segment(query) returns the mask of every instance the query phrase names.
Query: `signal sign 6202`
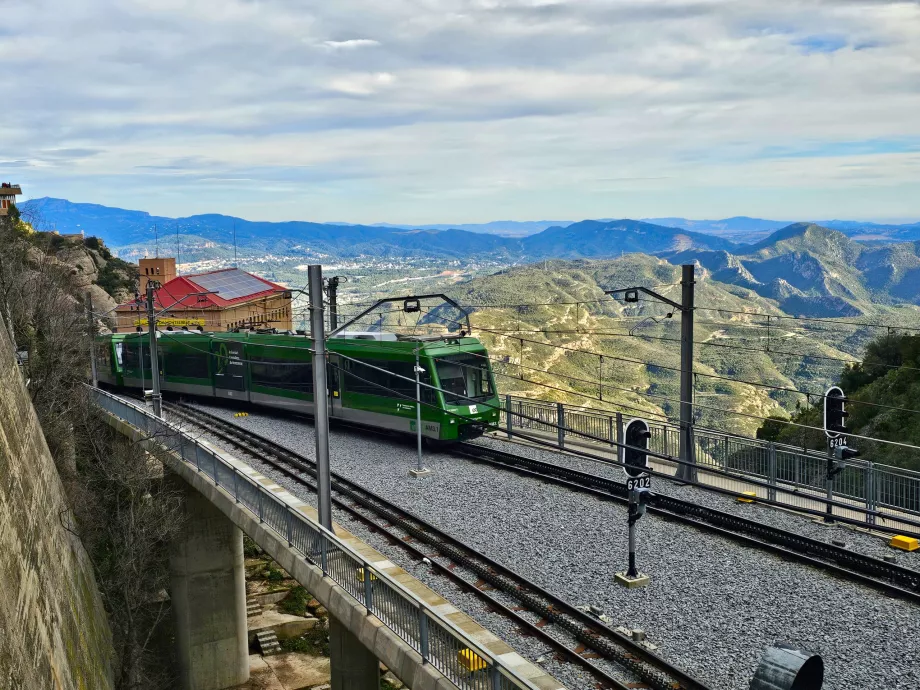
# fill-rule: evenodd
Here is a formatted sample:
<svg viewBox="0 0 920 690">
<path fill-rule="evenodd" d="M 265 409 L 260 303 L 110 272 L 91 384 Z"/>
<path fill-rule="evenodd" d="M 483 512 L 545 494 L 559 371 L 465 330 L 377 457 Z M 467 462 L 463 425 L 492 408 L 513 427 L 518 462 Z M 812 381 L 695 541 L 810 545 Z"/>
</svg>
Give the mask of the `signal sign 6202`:
<svg viewBox="0 0 920 690">
<path fill-rule="evenodd" d="M 645 489 L 651 489 L 651 477 L 646 475 L 641 477 L 633 478 L 627 478 L 626 485 L 628 491 L 631 491 L 644 488 Z"/>
</svg>

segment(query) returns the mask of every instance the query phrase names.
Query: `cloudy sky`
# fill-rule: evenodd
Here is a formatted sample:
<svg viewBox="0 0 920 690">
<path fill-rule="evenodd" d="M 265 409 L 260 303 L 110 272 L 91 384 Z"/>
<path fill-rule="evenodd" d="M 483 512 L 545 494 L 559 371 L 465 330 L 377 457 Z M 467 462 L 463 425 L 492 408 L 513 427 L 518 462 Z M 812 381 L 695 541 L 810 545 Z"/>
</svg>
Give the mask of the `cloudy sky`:
<svg viewBox="0 0 920 690">
<path fill-rule="evenodd" d="M 740 214 L 783 219 L 855 218 L 920 220 L 920 2 L 830 0 L 0 0 L 0 56 L 3 66 L 0 127 L 0 179 L 21 183 L 27 196 L 52 196 L 145 210 L 171 216 L 218 212 L 265 220 L 299 219 L 362 222 L 472 222 L 501 219 L 680 216 L 710 218 Z"/>
</svg>

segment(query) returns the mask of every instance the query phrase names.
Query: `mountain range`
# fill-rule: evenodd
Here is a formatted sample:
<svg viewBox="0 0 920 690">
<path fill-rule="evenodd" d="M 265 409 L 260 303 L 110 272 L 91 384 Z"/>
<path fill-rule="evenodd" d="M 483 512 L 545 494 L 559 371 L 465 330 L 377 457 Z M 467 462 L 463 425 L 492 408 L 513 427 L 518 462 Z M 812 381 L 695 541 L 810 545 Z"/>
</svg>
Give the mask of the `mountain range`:
<svg viewBox="0 0 920 690">
<path fill-rule="evenodd" d="M 524 237 L 509 237 L 460 229 L 413 229 L 367 225 L 318 223 L 302 221 L 278 222 L 257 222 L 216 214 L 209 214 L 180 218 L 153 216 L 148 213 L 50 198 L 41 198 L 24 202 L 21 211 L 42 229 L 55 229 L 63 233 L 85 232 L 97 236 L 115 250 L 139 244 L 153 247 L 156 231 L 166 247 L 176 234 L 226 245 L 236 241 L 240 247 L 253 251 L 294 252 L 307 249 L 339 258 L 421 256 L 452 259 L 482 256 L 509 261 L 527 261 L 547 258 L 616 256 L 625 251 L 665 251 L 696 247 L 715 250 L 733 248 L 733 243 L 718 237 L 632 220 L 583 221 L 565 226 L 555 225 Z"/>
<path fill-rule="evenodd" d="M 313 232 L 321 233 L 320 226 L 332 228 L 369 229 L 371 237 L 379 237 L 375 232 L 442 231 L 454 230 L 519 239 L 540 233 L 550 228 L 571 226 L 576 221 L 564 220 L 521 221 L 504 220 L 484 223 L 450 224 L 407 224 L 375 223 L 367 225 L 348 223 L 312 223 L 308 222 L 262 223 L 216 214 L 207 214 L 181 218 L 153 216 L 144 212 L 44 197 L 22 203 L 22 210 L 41 217 L 46 225 L 52 226 L 62 232 L 75 232 L 92 227 L 92 231 L 114 247 L 152 241 L 154 224 L 166 232 L 174 233 L 177 225 L 183 234 L 194 235 L 225 243 L 237 226 L 237 241 L 244 246 L 256 236 L 264 235 L 285 240 L 303 238 Z M 793 222 L 737 216 L 718 220 L 694 220 L 677 217 L 643 218 L 644 223 L 700 234 L 718 236 L 736 243 L 751 243 L 765 238 L 772 232 L 789 225 Z M 920 222 L 908 224 L 889 224 L 847 220 L 815 220 L 814 224 L 838 230 L 855 239 L 863 241 L 920 241 Z M 600 218 L 596 222 L 611 222 L 614 218 Z"/>
<path fill-rule="evenodd" d="M 824 317 L 851 317 L 873 312 L 874 305 L 920 304 L 920 239 L 903 242 L 861 242 L 850 236 L 857 228 L 848 221 L 834 221 L 847 226 L 849 233 L 813 223 L 786 224 L 754 244 L 739 244 L 716 234 L 634 220 L 587 220 L 565 225 L 555 225 L 523 237 L 508 237 L 459 229 L 436 230 L 301 222 L 255 222 L 214 214 L 175 219 L 152 216 L 144 212 L 45 198 L 23 203 L 23 212 L 64 232 L 86 231 L 103 239 L 113 249 L 138 246 L 152 250 L 152 226 L 159 227 L 166 247 L 177 230 L 185 236 L 202 240 L 205 254 L 227 246 L 235 234 L 240 247 L 251 254 L 263 253 L 322 256 L 323 260 L 342 259 L 420 257 L 438 260 L 473 260 L 486 258 L 511 265 L 553 259 L 609 259 L 632 253 L 656 255 L 674 264 L 697 262 L 719 282 L 747 290 L 769 300 L 789 315 Z M 774 222 L 749 218 L 728 219 L 760 234 Z M 875 228 L 896 228 L 907 237 L 912 226 L 879 226 Z M 679 219 L 658 219 L 675 225 Z"/>
<path fill-rule="evenodd" d="M 662 253 L 672 264 L 698 262 L 718 281 L 746 288 L 765 298 L 771 299 L 786 313 L 803 316 L 824 317 L 856 316 L 870 312 L 873 304 L 920 303 L 920 242 L 903 242 L 878 246 L 855 241 L 841 232 L 814 224 L 797 223 L 778 230 L 759 243 L 740 246 L 734 251 L 694 249 Z"/>
</svg>

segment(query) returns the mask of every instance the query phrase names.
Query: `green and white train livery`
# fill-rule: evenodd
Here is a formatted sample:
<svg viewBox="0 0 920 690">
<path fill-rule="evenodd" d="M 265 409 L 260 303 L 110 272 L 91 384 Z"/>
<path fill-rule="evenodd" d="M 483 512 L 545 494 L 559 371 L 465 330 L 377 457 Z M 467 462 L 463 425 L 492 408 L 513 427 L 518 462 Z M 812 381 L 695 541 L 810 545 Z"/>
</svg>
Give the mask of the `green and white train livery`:
<svg viewBox="0 0 920 690">
<path fill-rule="evenodd" d="M 414 367 L 418 350 L 422 384 L 421 391 L 422 434 L 431 440 L 452 441 L 474 438 L 499 421 L 499 403 L 487 351 L 478 338 L 450 336 L 412 337 L 380 332 L 342 333 L 328 339 L 327 396 L 330 418 L 407 433 L 416 434 L 416 392 Z M 312 415 L 314 400 L 311 354 L 312 340 L 306 336 L 251 332 L 205 333 L 184 331 L 161 331 L 157 339 L 161 391 L 194 396 L 223 398 Z M 97 368 L 100 382 L 116 387 L 146 390 L 152 386 L 148 333 L 103 335 L 97 338 Z"/>
</svg>

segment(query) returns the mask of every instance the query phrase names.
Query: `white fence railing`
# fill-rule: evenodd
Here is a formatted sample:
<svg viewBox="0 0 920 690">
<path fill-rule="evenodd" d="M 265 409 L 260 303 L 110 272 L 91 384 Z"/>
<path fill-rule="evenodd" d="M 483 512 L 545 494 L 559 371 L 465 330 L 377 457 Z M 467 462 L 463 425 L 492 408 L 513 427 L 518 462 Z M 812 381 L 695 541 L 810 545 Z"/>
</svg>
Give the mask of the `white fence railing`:
<svg viewBox="0 0 920 690">
<path fill-rule="evenodd" d="M 696 464 L 701 468 L 710 468 L 721 473 L 765 483 L 768 487 L 768 498 L 775 501 L 777 489 L 789 496 L 801 494 L 803 504 L 813 506 L 826 490 L 827 455 L 819 452 L 708 429 L 693 428 Z M 920 472 L 876 463 L 863 458 L 836 462 L 842 468 L 831 484 L 831 501 L 860 506 L 868 523 L 873 523 L 881 510 L 895 511 L 912 520 L 920 518 Z M 532 430 L 551 434 L 556 444 L 564 448 L 567 441 L 582 440 L 601 444 L 605 441 L 613 444 L 618 442 L 618 430 L 633 414 L 588 410 L 560 403 L 535 400 L 507 395 L 503 397 L 501 424 L 510 432 Z M 652 433 L 649 450 L 676 458 L 679 454 L 680 427 L 675 424 L 653 421 L 648 423 Z"/>
<path fill-rule="evenodd" d="M 131 425 L 159 444 L 172 451 L 186 463 L 205 476 L 272 529 L 308 561 L 321 568 L 324 576 L 329 577 L 402 639 L 456 686 L 464 690 L 537 690 L 533 684 L 517 675 L 450 622 L 432 610 L 418 597 L 384 572 L 375 568 L 333 534 L 290 507 L 262 485 L 243 474 L 178 427 L 151 414 L 147 409 L 98 389 L 90 389 L 95 403 L 101 408 Z"/>
</svg>

